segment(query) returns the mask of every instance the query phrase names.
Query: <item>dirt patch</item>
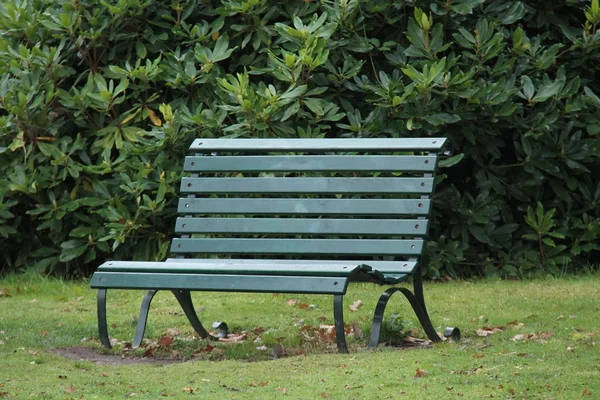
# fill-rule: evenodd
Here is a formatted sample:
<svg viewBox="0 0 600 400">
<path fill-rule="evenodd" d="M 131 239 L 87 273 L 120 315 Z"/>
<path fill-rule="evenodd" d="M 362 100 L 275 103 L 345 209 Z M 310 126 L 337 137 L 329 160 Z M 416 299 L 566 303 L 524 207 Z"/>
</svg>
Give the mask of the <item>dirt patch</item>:
<svg viewBox="0 0 600 400">
<path fill-rule="evenodd" d="M 184 362 L 181 360 L 168 358 L 148 357 L 125 357 L 118 355 L 103 354 L 96 349 L 85 347 L 71 347 L 69 348 L 60 348 L 51 350 L 52 354 L 74 361 L 84 361 L 91 362 L 102 365 L 123 365 L 146 364 L 152 364 L 163 365 Z"/>
</svg>

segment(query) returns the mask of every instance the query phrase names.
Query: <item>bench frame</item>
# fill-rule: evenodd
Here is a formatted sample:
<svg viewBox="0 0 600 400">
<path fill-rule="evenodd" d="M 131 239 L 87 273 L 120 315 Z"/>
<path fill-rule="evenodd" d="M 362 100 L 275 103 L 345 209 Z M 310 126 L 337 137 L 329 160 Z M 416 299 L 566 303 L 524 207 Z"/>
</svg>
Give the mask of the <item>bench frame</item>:
<svg viewBox="0 0 600 400">
<path fill-rule="evenodd" d="M 337 347 L 340 353 L 348 353 L 344 329 L 343 297 L 350 281 L 369 281 L 381 284 L 394 284 L 403 281 L 394 275 L 387 276 L 367 264 L 386 267 L 385 262 L 352 261 L 272 260 L 234 260 L 238 263 L 230 266 L 224 258 L 220 269 L 224 273 L 215 273 L 219 266 L 203 269 L 209 263 L 205 260 L 174 258 L 162 263 L 150 262 L 108 262 L 102 265 L 92 278 L 90 287 L 98 289 L 97 308 L 99 335 L 102 345 L 111 348 L 107 322 L 106 301 L 107 289 L 147 289 L 140 310 L 136 332 L 132 347 L 140 347 L 144 336 L 151 302 L 158 290 L 171 290 L 198 336 L 204 339 L 216 340 L 227 335 L 227 324 L 214 323 L 212 327 L 220 332 L 217 336 L 211 335 L 204 327 L 194 309 L 190 290 L 206 291 L 308 293 L 333 295 L 333 306 Z M 406 151 L 429 152 L 428 156 L 411 156 L 405 160 L 419 159 L 424 164 L 435 163 L 439 152 L 443 150 L 446 139 L 440 138 L 421 139 L 197 139 L 190 148 L 191 152 L 207 152 L 270 151 L 274 149 L 285 152 L 312 151 L 316 148 L 320 151 Z M 420 246 L 418 253 L 408 259 L 404 265 L 407 269 L 404 275 L 412 277 L 413 291 L 403 287 L 390 287 L 380 297 L 374 312 L 369 347 L 374 349 L 378 344 L 386 306 L 394 293 L 401 292 L 408 300 L 429 339 L 434 342 L 442 340 L 431 323 L 425 304 L 421 266 L 418 257 L 423 250 Z M 181 193 L 224 193 L 228 191 L 218 186 L 228 178 L 204 180 L 209 188 L 199 187 L 194 179 L 198 173 L 193 173 L 191 178 L 182 178 Z M 228 158 L 222 158 L 215 163 L 212 156 L 207 164 L 197 157 L 186 157 L 185 171 L 223 171 L 223 165 L 233 162 Z M 173 240 L 171 251 L 176 253 L 185 251 L 190 235 L 178 218 L 177 232 L 183 233 L 182 238 Z M 271 168 L 272 159 L 253 156 L 250 161 L 258 165 L 257 171 Z M 328 276 L 306 275 L 306 270 L 315 271 L 318 264 L 327 264 Z M 459 328 L 446 328 L 443 335 L 456 342 L 461 338 Z M 339 160 L 334 160 L 336 170 L 352 171 L 353 159 L 349 157 L 346 167 L 339 167 Z M 291 271 L 278 270 L 274 274 L 271 265 L 290 265 Z M 180 200 L 180 211 L 189 205 L 186 201 L 196 196 L 191 194 Z M 232 239 L 232 244 L 225 241 L 225 246 L 244 245 L 244 239 Z M 273 193 L 281 192 L 281 178 L 272 178 L 280 180 L 274 182 Z M 206 247 L 212 252 L 212 246 L 223 243 L 223 238 L 207 243 Z M 425 178 L 432 178 L 433 173 L 425 172 L 419 186 L 424 187 Z M 427 230 L 425 226 L 418 235 L 421 245 Z M 283 239 L 271 247 L 275 249 L 288 243 Z M 422 194 L 419 201 L 428 201 L 429 194 Z M 426 167 L 423 171 L 435 171 L 435 165 Z M 357 182 L 361 178 L 349 178 L 358 183 L 371 183 L 366 180 Z M 264 184 L 266 178 L 259 178 L 263 188 L 269 186 Z M 415 164 L 410 170 L 419 171 L 419 166 Z M 328 164 L 328 159 L 319 159 L 318 162 Z M 256 225 L 264 221 L 248 220 Z M 433 193 L 432 187 L 422 193 Z M 352 245 L 368 239 L 357 239 Z M 295 190 L 292 183 L 286 190 Z M 307 243 L 307 248 L 312 249 L 313 243 Z M 302 165 L 298 165 L 298 171 L 303 172 Z M 217 260 L 209 259 L 211 266 Z M 294 276 L 294 267 L 300 272 Z"/>
</svg>

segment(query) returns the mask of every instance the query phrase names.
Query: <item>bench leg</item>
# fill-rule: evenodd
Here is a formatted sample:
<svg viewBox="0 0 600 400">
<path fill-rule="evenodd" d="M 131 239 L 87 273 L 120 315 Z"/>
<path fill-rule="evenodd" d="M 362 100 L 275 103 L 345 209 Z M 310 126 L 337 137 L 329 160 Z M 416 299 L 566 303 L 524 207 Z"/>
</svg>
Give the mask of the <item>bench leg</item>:
<svg viewBox="0 0 600 400">
<path fill-rule="evenodd" d="M 346 344 L 345 334 L 343 312 L 343 295 L 334 295 L 334 316 L 336 335 L 336 341 L 339 353 L 348 353 L 347 342 Z"/>
<path fill-rule="evenodd" d="M 389 288 L 381 296 L 377 304 L 373 320 L 369 345 L 370 348 L 374 348 L 378 345 L 384 313 L 388 302 L 391 297 L 395 292 L 400 291 L 407 299 L 411 305 L 429 339 L 434 342 L 438 342 L 441 341 L 431 322 L 426 310 L 419 300 L 418 296 L 414 294 L 409 290 L 405 288 Z"/>
<path fill-rule="evenodd" d="M 172 290 L 172 292 L 178 301 L 190 323 L 200 338 L 204 339 L 208 338 L 212 340 L 218 340 L 218 337 L 213 336 L 204 328 L 197 315 L 194 309 L 190 292 L 189 290 Z"/>
<path fill-rule="evenodd" d="M 99 335 L 101 343 L 107 348 L 112 348 L 110 341 L 108 333 L 107 319 L 106 306 L 106 301 L 107 289 L 98 289 L 97 304 L 97 314 Z"/>
<path fill-rule="evenodd" d="M 153 298 L 158 291 L 159 290 L 148 290 L 144 298 L 141 306 L 135 335 L 134 340 L 132 344 L 132 348 L 137 348 L 141 345 L 144 335 L 147 323 L 148 313 L 149 315 L 149 309 Z"/>
</svg>

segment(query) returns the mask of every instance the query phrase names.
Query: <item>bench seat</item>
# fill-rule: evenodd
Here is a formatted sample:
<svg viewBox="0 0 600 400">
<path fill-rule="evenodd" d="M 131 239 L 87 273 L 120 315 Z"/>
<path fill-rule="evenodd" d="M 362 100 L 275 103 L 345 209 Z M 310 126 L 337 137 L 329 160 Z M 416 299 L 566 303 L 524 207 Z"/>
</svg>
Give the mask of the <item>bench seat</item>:
<svg viewBox="0 0 600 400">
<path fill-rule="evenodd" d="M 201 260 L 176 260 L 168 262 L 107 262 L 99 267 L 90 284 L 92 288 L 135 289 L 176 289 L 226 291 L 272 292 L 272 288 L 276 282 L 277 291 L 283 293 L 345 294 L 348 282 L 372 282 L 382 284 L 395 284 L 405 279 L 411 272 L 406 262 L 370 262 L 370 266 L 361 261 L 339 261 L 309 262 L 286 260 L 211 259 Z M 287 277 L 294 277 L 290 284 L 283 285 Z M 245 278 L 238 281 L 229 275 L 234 275 Z"/>
</svg>

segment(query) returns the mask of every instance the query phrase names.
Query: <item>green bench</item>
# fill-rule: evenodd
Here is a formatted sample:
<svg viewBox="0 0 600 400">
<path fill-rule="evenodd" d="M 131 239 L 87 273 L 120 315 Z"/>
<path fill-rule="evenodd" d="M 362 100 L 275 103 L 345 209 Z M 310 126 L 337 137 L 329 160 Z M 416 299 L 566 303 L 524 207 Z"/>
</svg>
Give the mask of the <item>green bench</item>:
<svg viewBox="0 0 600 400">
<path fill-rule="evenodd" d="M 371 282 L 383 285 L 395 285 L 412 276 L 414 291 L 401 287 L 391 287 L 382 294 L 375 310 L 369 347 L 377 347 L 384 313 L 389 298 L 398 290 L 405 295 L 415 312 L 428 338 L 433 341 L 441 340 L 431 322 L 424 301 L 420 263 L 427 232 L 437 159 L 446 142 L 444 138 L 382 139 L 196 139 L 190 147 L 191 155 L 185 159 L 184 169 L 190 176 L 182 178 L 179 204 L 175 232 L 182 237 L 172 240 L 171 253 L 177 257 L 163 262 L 110 261 L 101 265 L 91 278 L 91 288 L 98 288 L 98 315 L 99 335 L 103 346 L 111 347 L 106 317 L 106 294 L 108 289 L 139 289 L 148 290 L 141 307 L 136 334 L 132 346 L 137 347 L 142 343 L 151 301 L 158 290 L 170 290 L 174 295 L 200 338 L 216 339 L 202 325 L 192 305 L 191 291 L 296 293 L 332 295 L 337 347 L 340 352 L 347 352 L 344 330 L 343 298 L 350 282 Z M 460 333 L 457 328 L 446 328 L 444 335 L 458 340 Z M 226 336 L 226 323 L 212 326 Z"/>
</svg>

